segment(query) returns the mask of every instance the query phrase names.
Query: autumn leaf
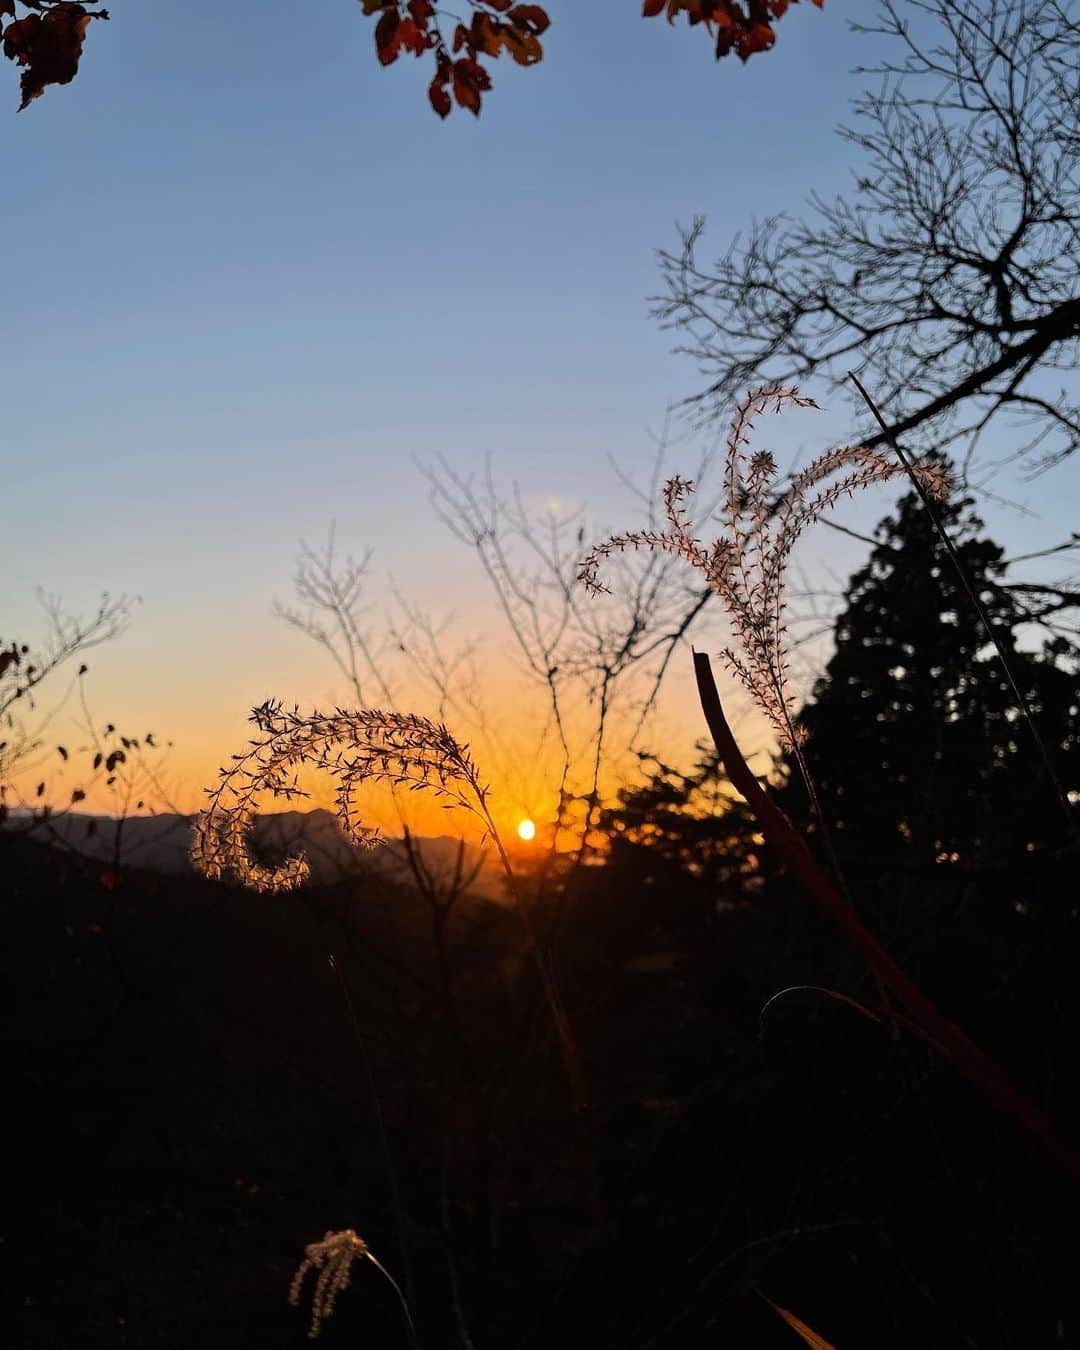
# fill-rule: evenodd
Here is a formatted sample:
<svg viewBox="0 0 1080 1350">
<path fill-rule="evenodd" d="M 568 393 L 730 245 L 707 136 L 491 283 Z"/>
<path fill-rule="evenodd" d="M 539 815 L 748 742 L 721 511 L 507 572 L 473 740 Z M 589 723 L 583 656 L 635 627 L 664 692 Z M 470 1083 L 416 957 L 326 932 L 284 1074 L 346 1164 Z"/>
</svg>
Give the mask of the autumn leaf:
<svg viewBox="0 0 1080 1350">
<path fill-rule="evenodd" d="M 538 37 L 547 31 L 550 25 L 550 19 L 543 7 L 533 4 L 518 4 L 510 8 L 507 15 L 509 22 L 520 31 L 525 32 L 532 36 Z"/>
<path fill-rule="evenodd" d="M 414 55 L 419 56 L 427 49 L 431 41 L 430 35 L 424 32 L 411 15 L 402 19 L 397 30 L 397 40 L 400 46 Z"/>
<path fill-rule="evenodd" d="M 431 0 L 360 0 L 364 14 L 376 18 L 375 43 L 379 62 L 384 66 L 394 63 L 403 51 L 419 57 L 431 51 L 436 67 L 428 88 L 428 99 L 439 118 L 447 118 L 455 104 L 479 115 L 483 94 L 491 89 L 491 75 L 480 59 L 496 59 L 505 52 L 517 65 L 532 66 L 544 59 L 541 38 L 551 24 L 548 14 L 541 6 L 529 3 L 516 4 L 511 0 L 469 0 L 472 18 L 455 22 L 452 32 L 440 27 L 440 14 Z"/>
<path fill-rule="evenodd" d="M 642 12 L 645 18 L 657 17 L 664 13 L 671 24 L 681 15 L 685 15 L 690 26 L 703 25 L 709 33 L 715 35 L 715 55 L 718 60 L 733 51 L 744 61 L 756 53 L 769 50 L 775 44 L 776 36 L 773 21 L 780 19 L 797 0 L 746 0 L 745 4 L 737 0 L 644 0 Z M 825 0 L 811 0 L 816 7 L 821 8 Z"/>
<path fill-rule="evenodd" d="M 400 52 L 401 40 L 399 34 L 401 17 L 396 5 L 383 9 L 375 30 L 375 40 L 378 59 L 382 65 L 387 65 L 396 60 Z"/>
<path fill-rule="evenodd" d="M 837 1350 L 834 1345 L 819 1335 L 793 1313 L 786 1309 L 774 1303 L 762 1294 L 765 1300 L 798 1336 L 813 1350 Z"/>
<path fill-rule="evenodd" d="M 511 0 L 465 0 L 471 11 L 471 22 L 458 21 L 451 39 L 440 28 L 440 12 L 432 0 L 358 0 L 364 16 L 376 19 L 374 35 L 377 59 L 382 66 L 393 65 L 404 51 L 418 58 L 431 51 L 436 67 L 428 89 L 429 103 L 441 119 L 447 117 L 455 104 L 479 115 L 483 94 L 491 89 L 491 75 L 480 59 L 494 60 L 505 52 L 519 66 L 534 66 L 544 59 L 541 38 L 551 24 L 543 6 Z M 77 73 L 87 28 L 92 18 L 109 18 L 106 9 L 92 10 L 74 0 L 17 0 L 30 13 L 18 19 L 16 0 L 0 0 L 0 23 L 6 15 L 12 20 L 2 31 L 3 54 L 23 67 L 21 111 L 50 85 L 69 83 Z M 691 27 L 702 25 L 714 40 L 717 59 L 733 51 L 743 60 L 776 44 L 775 24 L 797 0 L 643 0 L 642 13 L 647 19 L 665 15 L 672 24 L 683 14 Z M 819 9 L 825 0 L 810 0 Z"/>
<path fill-rule="evenodd" d="M 440 53 L 436 68 L 436 73 L 429 87 L 429 100 L 434 110 L 440 117 L 445 119 L 452 110 L 452 100 L 448 89 L 451 68 L 449 59 L 444 53 Z"/>
<path fill-rule="evenodd" d="M 109 19 L 106 10 L 87 10 L 82 4 L 59 0 L 50 7 L 15 20 L 3 30 L 3 54 L 25 68 L 21 77 L 22 100 L 19 109 L 23 110 L 51 84 L 67 84 L 76 76 L 87 27 L 93 18 Z M 14 13 L 14 5 L 5 5 L 3 12 Z M 42 0 L 35 8 L 41 9 L 49 0 Z"/>
<path fill-rule="evenodd" d="M 478 116 L 481 108 L 481 94 L 491 88 L 490 78 L 486 70 L 472 57 L 464 57 L 453 63 L 452 78 L 454 96 L 459 106 L 468 109 Z"/>
</svg>

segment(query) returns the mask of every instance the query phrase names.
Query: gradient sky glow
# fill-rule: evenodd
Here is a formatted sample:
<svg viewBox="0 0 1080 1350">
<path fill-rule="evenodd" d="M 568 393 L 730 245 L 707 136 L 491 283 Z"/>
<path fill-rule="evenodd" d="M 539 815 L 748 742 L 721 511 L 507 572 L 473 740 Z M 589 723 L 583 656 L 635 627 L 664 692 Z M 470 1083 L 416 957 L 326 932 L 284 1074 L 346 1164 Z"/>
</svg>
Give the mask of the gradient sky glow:
<svg viewBox="0 0 1080 1350">
<path fill-rule="evenodd" d="M 500 61 L 480 121 L 460 112 L 441 125 L 424 99 L 426 65 L 407 59 L 384 71 L 375 62 L 370 24 L 355 2 L 168 5 L 116 0 L 110 22 L 90 29 L 81 74 L 16 117 L 17 75 L 3 69 L 5 268 L 2 568 L 7 582 L 0 636 L 37 632 L 34 587 L 62 593 L 71 608 L 89 608 L 102 588 L 143 597 L 129 634 L 94 658 L 95 704 L 101 714 L 173 737 L 184 779 L 206 781 L 244 732 L 246 710 L 272 693 L 307 703 L 330 697 L 335 685 L 317 653 L 270 615 L 273 597 L 287 598 L 297 540 L 320 540 L 334 519 L 344 548 L 375 548 L 376 569 L 426 608 L 480 614 L 488 599 L 473 559 L 435 523 L 418 465 L 443 454 L 462 472 L 481 469 L 490 454 L 499 479 L 519 481 L 527 497 L 591 503 L 602 529 L 634 524 L 633 501 L 612 489 L 611 455 L 631 474 L 644 474 L 667 403 L 694 388 L 696 378 L 648 316 L 646 297 L 658 288 L 653 249 L 675 243 L 675 222 L 707 214 L 709 252 L 757 217 L 845 187 L 853 165 L 833 130 L 857 85 L 846 72 L 869 51 L 845 26 L 850 2 L 792 8 L 772 55 L 716 65 L 701 33 L 641 20 L 638 0 L 551 0 L 545 63 L 527 72 Z M 1072 465 L 1017 492 L 1042 516 L 986 513 L 999 534 L 1026 548 L 1069 531 L 1078 473 Z M 860 556 L 831 537 L 811 545 L 842 575 Z M 813 446 L 844 433 L 846 409 L 838 397 Z M 869 526 L 891 499 L 879 493 L 845 518 Z"/>
</svg>

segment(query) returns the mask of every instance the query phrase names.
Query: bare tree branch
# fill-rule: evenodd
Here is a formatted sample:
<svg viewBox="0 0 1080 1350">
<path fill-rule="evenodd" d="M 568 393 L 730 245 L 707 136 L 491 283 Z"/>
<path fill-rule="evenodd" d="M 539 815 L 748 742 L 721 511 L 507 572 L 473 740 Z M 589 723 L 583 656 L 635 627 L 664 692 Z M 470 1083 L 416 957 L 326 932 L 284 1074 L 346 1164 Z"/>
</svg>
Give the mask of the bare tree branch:
<svg viewBox="0 0 1080 1350">
<path fill-rule="evenodd" d="M 709 383 L 687 401 L 696 416 L 708 422 L 751 385 L 818 378 L 838 386 L 851 368 L 879 391 L 888 431 L 868 428 L 862 443 L 871 448 L 916 430 L 971 452 L 989 424 L 1003 422 L 1025 430 L 1015 453 L 1037 471 L 1058 462 L 1080 446 L 1080 406 L 1065 380 L 1080 364 L 1080 296 L 1077 284 L 1080 230 L 1080 85 L 1076 73 L 1076 0 L 880 0 L 877 22 L 852 25 L 889 46 L 892 56 L 860 71 L 880 82 L 854 101 L 855 122 L 839 132 L 863 157 L 854 195 L 829 201 L 814 197 L 806 218 L 772 217 L 756 223 L 711 268 L 698 261 L 703 220 L 683 231 L 679 250 L 659 253 L 666 293 L 655 299 L 655 313 L 680 339 Z"/>
</svg>

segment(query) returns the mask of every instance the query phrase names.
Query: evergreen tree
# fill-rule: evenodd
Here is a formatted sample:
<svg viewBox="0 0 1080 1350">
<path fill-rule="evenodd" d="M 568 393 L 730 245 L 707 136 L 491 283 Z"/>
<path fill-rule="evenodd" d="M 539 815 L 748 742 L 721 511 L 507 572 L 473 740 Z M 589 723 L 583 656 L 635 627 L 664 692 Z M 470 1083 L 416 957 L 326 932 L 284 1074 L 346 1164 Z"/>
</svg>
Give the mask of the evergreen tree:
<svg viewBox="0 0 1080 1350">
<path fill-rule="evenodd" d="M 922 503 L 913 492 L 900 501 L 896 514 L 880 523 L 870 560 L 851 580 L 835 630 L 835 653 L 799 717 L 809 766 L 840 856 L 851 859 L 923 863 L 941 860 L 991 864 L 1066 842 L 1064 820 L 1004 670 Z M 990 618 L 1066 790 L 1080 789 L 1080 742 L 1077 731 L 1079 650 L 1058 636 L 1038 647 L 1019 601 L 1006 585 L 1002 549 L 986 537 L 969 498 L 939 508 L 965 569 Z M 786 807 L 807 820 L 806 794 L 792 765 Z"/>
</svg>

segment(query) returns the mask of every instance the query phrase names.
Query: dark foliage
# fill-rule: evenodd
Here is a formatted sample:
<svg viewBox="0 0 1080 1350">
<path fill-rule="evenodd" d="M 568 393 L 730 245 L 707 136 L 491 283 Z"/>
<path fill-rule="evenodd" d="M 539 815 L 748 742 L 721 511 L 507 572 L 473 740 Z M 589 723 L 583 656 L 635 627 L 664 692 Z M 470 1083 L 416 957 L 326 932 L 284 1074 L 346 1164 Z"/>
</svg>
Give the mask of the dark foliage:
<svg viewBox="0 0 1080 1350">
<path fill-rule="evenodd" d="M 900 500 L 896 515 L 881 523 L 869 562 L 851 580 L 835 630 L 835 652 L 799 719 L 806 736 L 805 754 L 841 853 L 864 867 L 950 865 L 1036 875 L 1046 852 L 1070 843 L 1033 742 L 1003 668 L 922 503 L 913 492 Z M 1003 550 L 981 533 L 982 523 L 962 499 L 940 510 L 968 576 L 1004 649 L 1065 792 L 1080 789 L 1080 652 L 1062 636 L 1047 639 L 1027 625 L 1023 598 L 1004 584 Z M 788 805 L 803 819 L 808 815 L 795 774 Z"/>
<path fill-rule="evenodd" d="M 108 19 L 107 10 L 89 8 L 72 0 L 18 0 L 25 12 L 20 18 L 14 0 L 0 0 L 0 18 L 11 17 L 2 32 L 2 54 L 22 68 L 20 112 L 42 94 L 49 84 L 68 84 L 77 73 L 86 31 L 93 19 Z"/>
<path fill-rule="evenodd" d="M 422 902 L 402 889 L 341 886 L 277 899 L 130 872 L 117 879 L 24 840 L 2 838 L 10 1025 L 7 1184 L 14 1197 L 4 1250 L 20 1306 L 6 1343 L 29 1347 L 301 1345 L 305 1326 L 283 1301 L 301 1247 L 330 1227 L 356 1226 L 412 1290 L 424 1345 L 459 1345 L 461 1318 L 477 1346 L 704 1347 L 720 1336 L 767 1350 L 793 1344 L 761 1294 L 792 1310 L 837 1345 L 999 1346 L 1007 1324 L 1017 1344 L 1048 1347 L 1076 1332 L 1061 1229 L 1077 1216 L 1058 1175 L 930 1052 L 814 992 L 789 992 L 760 1017 L 765 1000 L 787 986 L 822 984 L 874 1003 L 864 972 L 797 892 L 776 876 L 757 895 L 705 882 L 693 847 L 658 858 L 629 832 L 606 865 L 580 872 L 557 943 L 561 979 L 586 1059 L 593 1109 L 576 1122 L 513 916 L 496 905 L 460 905 L 444 934 L 450 952 L 454 1022 L 439 992 L 438 956 Z M 1008 904 L 944 904 L 940 885 L 882 920 L 921 978 L 1050 1107 L 1063 1132 L 1078 1123 L 1068 1069 L 1077 1021 L 1075 919 L 1066 905 L 1023 914 Z M 326 1345 L 399 1344 L 400 1325 L 390 1292 L 360 1272 L 322 1336 Z M 326 959 L 336 953 L 358 1016 L 359 1041 Z M 377 1121 L 381 1113 L 401 1199 L 403 1244 Z M 1043 875 L 1050 893 L 1064 894 L 1070 872 L 1062 866 Z"/>
<path fill-rule="evenodd" d="M 925 1043 L 891 1028 L 866 967 L 778 864 L 706 755 L 689 774 L 644 759 L 645 776 L 601 820 L 611 850 L 552 878 L 548 859 L 523 877 L 583 1055 L 590 1110 L 575 1115 L 535 969 L 513 910 L 466 893 L 461 854 L 448 889 L 421 866 L 416 889 L 373 875 L 275 897 L 110 867 L 0 834 L 7 939 L 0 964 L 9 1004 L 5 1259 L 18 1306 L 3 1341 L 28 1350 L 305 1344 L 306 1323 L 284 1301 L 302 1247 L 330 1228 L 356 1228 L 403 1283 L 425 1346 L 689 1350 L 723 1344 L 791 1350 L 793 1335 L 770 1304 L 789 1309 L 836 1347 L 1052 1348 L 1080 1337 L 1072 1288 L 1076 1195 L 1054 1164 Z M 851 589 L 830 668 L 802 717 L 853 895 L 866 921 L 923 988 L 999 1062 L 1067 1139 L 1080 1127 L 1073 1052 L 1080 1021 L 1075 860 L 995 667 L 919 506 L 904 500 Z M 945 512 L 961 555 L 1003 639 L 1068 788 L 1077 785 L 1074 654 L 1025 649 L 1020 603 L 1000 583 L 1001 555 L 963 502 Z M 326 1346 L 405 1343 L 392 1291 L 362 1268 L 322 1332 Z M 786 804 L 807 815 L 794 785 Z"/>
</svg>

